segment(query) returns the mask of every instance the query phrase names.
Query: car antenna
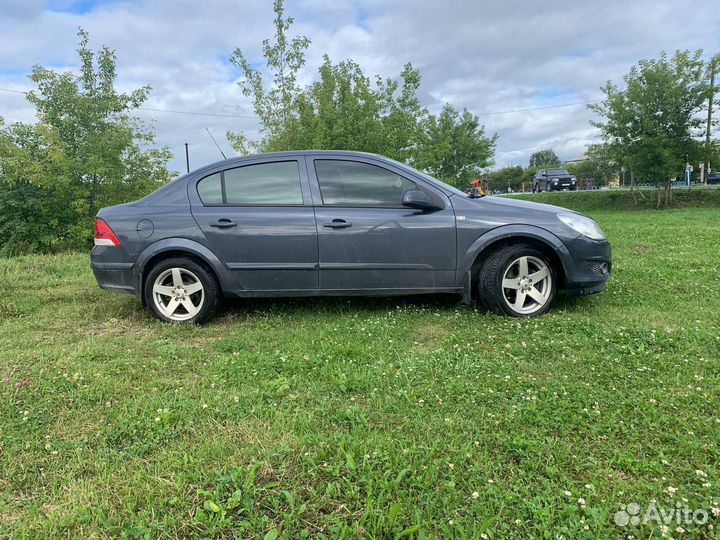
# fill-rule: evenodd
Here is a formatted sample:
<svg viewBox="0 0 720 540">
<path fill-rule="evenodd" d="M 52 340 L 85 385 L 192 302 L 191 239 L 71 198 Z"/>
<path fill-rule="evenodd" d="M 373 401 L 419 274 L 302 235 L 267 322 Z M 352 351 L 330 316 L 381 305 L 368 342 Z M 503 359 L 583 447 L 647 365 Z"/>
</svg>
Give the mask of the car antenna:
<svg viewBox="0 0 720 540">
<path fill-rule="evenodd" d="M 209 135 L 217 148 L 225 160 L 226 159 L 227 159 L 226 155 L 223 152 L 215 139 L 212 134 L 206 126 L 206 130 Z"/>
</svg>

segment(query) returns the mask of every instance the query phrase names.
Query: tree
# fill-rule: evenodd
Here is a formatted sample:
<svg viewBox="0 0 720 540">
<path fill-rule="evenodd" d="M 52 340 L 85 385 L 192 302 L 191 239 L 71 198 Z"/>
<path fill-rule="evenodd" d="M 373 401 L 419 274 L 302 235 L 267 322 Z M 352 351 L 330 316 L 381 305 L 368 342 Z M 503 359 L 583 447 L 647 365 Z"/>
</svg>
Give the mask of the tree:
<svg viewBox="0 0 720 540">
<path fill-rule="evenodd" d="M 492 166 L 497 135 L 486 137 L 484 127 L 480 123 L 479 118 L 465 109 L 461 114 L 449 104 L 446 104 L 439 115 L 431 115 L 423 122 L 421 137 L 412 158 L 412 165 L 453 185 L 466 187 L 472 179 L 478 175 L 481 169 Z"/>
<path fill-rule="evenodd" d="M 664 193 L 658 192 L 658 207 L 669 204 L 671 200 L 671 178 L 682 178 L 686 161 L 701 155 L 701 150 L 697 139 L 702 121 L 699 115 L 704 106 L 709 90 L 705 82 L 705 66 L 701 58 L 702 51 L 678 51 L 670 58 L 663 52 L 659 59 L 641 60 L 624 78 L 625 88 L 621 90 L 610 81 L 602 88 L 605 98 L 602 103 L 589 106 L 601 119 L 590 123 L 599 128 L 604 141 L 620 163 L 627 163 L 634 178 L 664 183 Z"/>
<path fill-rule="evenodd" d="M 297 83 L 297 72 L 305 64 L 304 52 L 310 42 L 303 35 L 289 40 L 287 33 L 293 21 L 291 17 L 284 18 L 283 0 L 275 0 L 275 37 L 272 45 L 268 39 L 263 41 L 263 54 L 273 79 L 272 90 L 266 91 L 262 72 L 253 67 L 239 48 L 231 56 L 232 62 L 243 70 L 245 77 L 239 84 L 244 94 L 253 99 L 253 105 L 261 123 L 261 140 L 250 142 L 244 134 L 228 132 L 227 136 L 236 150 L 246 154 L 251 149 L 263 151 L 313 149 L 339 149 L 364 151 L 382 154 L 401 161 L 409 162 L 454 182 L 467 180 L 492 162 L 496 137 L 486 137 L 477 117 L 466 111 L 460 114 L 448 104 L 438 116 L 430 116 L 417 97 L 422 75 L 410 64 L 406 64 L 398 78 L 368 77 L 357 63 L 349 59 L 334 65 L 326 54 L 319 70 L 319 80 L 301 89 Z"/>
<path fill-rule="evenodd" d="M 129 93 L 120 93 L 115 90 L 116 58 L 114 51 L 104 47 L 94 54 L 88 47 L 89 35 L 80 28 L 78 53 L 80 58 L 79 74 L 68 72 L 59 73 L 39 66 L 33 68 L 30 78 L 38 87 L 26 96 L 36 108 L 39 121 L 37 125 L 16 124 L 2 130 L 2 204 L 5 211 L 0 229 L 0 241 L 3 251 L 43 251 L 81 246 L 92 238 L 92 221 L 99 208 L 140 198 L 172 178 L 165 167 L 172 154 L 165 148 L 153 148 L 154 134 L 139 121 L 127 115 L 147 99 L 149 87 L 144 87 Z M 39 198 L 32 202 L 33 211 L 26 213 L 12 202 L 29 194 Z M 27 237 L 30 230 L 39 230 L 50 239 L 37 242 Z"/>
<path fill-rule="evenodd" d="M 326 55 L 319 70 L 320 80 L 307 87 L 298 98 L 298 114 L 296 119 L 292 119 L 290 139 L 293 149 L 341 149 L 374 152 L 403 161 L 408 158 L 417 139 L 419 124 L 426 112 L 420 105 L 416 95 L 420 80 L 420 74 L 407 63 L 400 76 L 402 83 L 392 79 L 376 79 L 375 85 L 363 72 L 360 66 L 350 59 L 334 65 Z"/>
<path fill-rule="evenodd" d="M 524 170 L 522 166 L 519 165 L 515 166 L 508 166 L 486 174 L 489 181 L 489 188 L 491 191 L 500 190 L 511 190 L 516 192 L 523 191 L 523 176 Z M 529 189 L 531 183 L 528 183 L 525 187 Z"/>
<path fill-rule="evenodd" d="M 14 124 L 5 127 L 0 119 L 0 255 L 8 256 L 34 252 L 43 252 L 72 246 L 72 241 L 68 242 L 68 237 L 72 238 L 72 234 L 65 225 L 78 220 L 74 205 L 78 198 L 77 188 L 72 184 L 67 160 L 62 143 L 53 129 L 45 125 Z"/>
<path fill-rule="evenodd" d="M 304 52 L 310 44 L 309 37 L 299 36 L 289 39 L 287 34 L 294 21 L 292 17 L 284 18 L 284 0 L 275 0 L 273 7 L 274 13 L 275 41 L 271 44 L 268 38 L 263 41 L 263 52 L 267 67 L 272 72 L 273 82 L 271 89 L 266 91 L 262 72 L 254 68 L 240 48 L 236 48 L 230 59 L 231 63 L 242 69 L 245 79 L 238 83 L 244 95 L 252 98 L 254 110 L 261 122 L 262 139 L 251 143 L 243 133 L 227 132 L 227 138 L 238 152 L 245 154 L 250 153 L 251 148 L 261 151 L 279 151 L 292 149 L 290 121 L 295 116 L 297 100 L 300 94 L 300 89 L 297 83 L 297 74 L 305 62 Z"/>
<path fill-rule="evenodd" d="M 529 163 L 529 167 L 541 168 L 545 166 L 548 167 L 559 166 L 561 163 L 555 152 L 551 149 L 545 149 L 533 153 L 530 158 Z"/>
<path fill-rule="evenodd" d="M 594 188 L 607 185 L 618 177 L 620 167 L 613 154 L 606 144 L 596 144 L 594 145 L 589 145 L 586 152 L 587 159 L 577 163 L 571 163 L 566 165 L 567 170 L 575 176 L 581 185 L 583 181 L 592 178 Z"/>
</svg>

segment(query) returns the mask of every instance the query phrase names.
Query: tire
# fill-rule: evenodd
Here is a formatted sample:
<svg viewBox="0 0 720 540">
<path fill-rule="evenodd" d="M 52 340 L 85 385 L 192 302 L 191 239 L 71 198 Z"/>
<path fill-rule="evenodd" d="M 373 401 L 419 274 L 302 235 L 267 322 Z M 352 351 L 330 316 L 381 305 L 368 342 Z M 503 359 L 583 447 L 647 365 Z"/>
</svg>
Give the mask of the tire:
<svg viewBox="0 0 720 540">
<path fill-rule="evenodd" d="M 537 184 L 533 184 L 532 191 L 532 193 L 538 193 L 538 188 Z"/>
<path fill-rule="evenodd" d="M 153 267 L 147 275 L 143 289 L 145 303 L 156 317 L 164 322 L 177 323 L 195 323 L 199 324 L 207 321 L 213 316 L 218 306 L 220 298 L 220 289 L 217 279 L 210 270 L 191 259 L 182 257 L 163 260 Z"/>
<path fill-rule="evenodd" d="M 556 273 L 550 260 L 545 254 L 528 244 L 518 243 L 501 248 L 491 254 L 480 269 L 478 276 L 478 297 L 481 305 L 491 312 L 501 315 L 524 318 L 540 316 L 550 310 L 556 297 L 557 283 Z M 525 259 L 525 268 L 522 264 L 521 259 Z"/>
</svg>

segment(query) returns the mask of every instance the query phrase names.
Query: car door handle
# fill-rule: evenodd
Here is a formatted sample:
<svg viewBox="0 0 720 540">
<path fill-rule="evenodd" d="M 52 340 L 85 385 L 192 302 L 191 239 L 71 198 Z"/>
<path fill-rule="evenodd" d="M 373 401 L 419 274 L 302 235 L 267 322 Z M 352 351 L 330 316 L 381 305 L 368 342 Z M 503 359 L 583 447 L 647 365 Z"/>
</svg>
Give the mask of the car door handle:
<svg viewBox="0 0 720 540">
<path fill-rule="evenodd" d="M 324 227 L 337 229 L 344 228 L 352 227 L 352 223 L 342 219 L 334 219 L 331 221 L 323 224 Z"/>
<path fill-rule="evenodd" d="M 229 228 L 234 227 L 238 224 L 236 222 L 230 219 L 226 218 L 221 218 L 216 221 L 210 223 L 211 228 L 212 227 L 221 228 Z"/>
</svg>

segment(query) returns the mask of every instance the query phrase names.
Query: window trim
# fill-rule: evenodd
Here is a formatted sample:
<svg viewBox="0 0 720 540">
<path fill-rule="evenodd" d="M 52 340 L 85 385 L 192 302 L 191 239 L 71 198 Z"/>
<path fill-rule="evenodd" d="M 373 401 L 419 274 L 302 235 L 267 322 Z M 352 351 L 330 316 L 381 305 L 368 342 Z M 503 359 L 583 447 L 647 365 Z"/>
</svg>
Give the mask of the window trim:
<svg viewBox="0 0 720 540">
<path fill-rule="evenodd" d="M 201 203 L 204 207 L 235 208 L 242 208 L 246 207 L 250 208 L 287 207 L 295 208 L 305 206 L 305 199 L 302 187 L 302 176 L 300 166 L 300 161 L 297 159 L 288 159 L 286 160 L 277 160 L 255 163 L 250 163 L 213 172 L 199 179 L 195 184 L 195 190 Z M 261 203 L 257 204 L 232 204 L 227 202 L 227 195 L 225 179 L 225 172 L 231 170 L 261 165 L 275 164 L 276 163 L 295 163 L 297 167 L 297 176 L 302 202 L 295 204 Z M 223 203 L 216 203 L 208 204 L 203 201 L 199 191 L 199 184 L 204 180 L 219 173 L 220 175 L 221 190 Z"/>
<path fill-rule="evenodd" d="M 419 182 L 406 176 L 378 164 L 367 161 L 352 159 L 344 156 L 339 158 L 329 157 L 321 157 L 313 159 L 313 170 L 322 205 L 321 206 L 330 208 L 373 209 L 414 210 L 401 204 L 397 206 L 381 205 L 355 204 L 330 204 L 325 202 L 322 193 L 321 181 L 317 169 L 317 162 L 322 161 L 339 161 L 373 166 L 400 177 L 405 180 L 414 184 L 416 190 L 419 190 Z"/>
</svg>

